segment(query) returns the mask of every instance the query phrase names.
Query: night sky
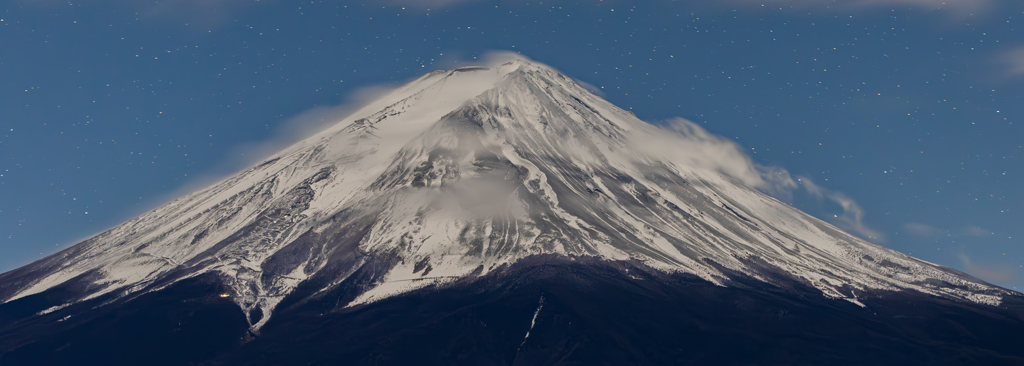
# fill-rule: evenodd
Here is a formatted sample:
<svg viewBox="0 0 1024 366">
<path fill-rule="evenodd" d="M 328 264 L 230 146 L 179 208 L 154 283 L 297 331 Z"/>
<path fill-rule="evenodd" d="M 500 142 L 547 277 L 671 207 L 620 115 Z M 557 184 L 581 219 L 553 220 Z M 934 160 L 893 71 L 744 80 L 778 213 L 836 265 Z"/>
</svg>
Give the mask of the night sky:
<svg viewBox="0 0 1024 366">
<path fill-rule="evenodd" d="M 518 52 L 593 86 L 611 102 L 654 124 L 680 116 L 739 144 L 765 169 L 785 169 L 804 188 L 776 195 L 799 208 L 879 244 L 1013 288 L 1024 288 L 1024 41 L 1024 5 L 1021 1 L 943 0 L 596 1 L 402 1 L 170 0 L 46 1 L 10 0 L 0 4 L 0 271 L 7 271 L 52 253 L 233 172 L 335 119 L 382 87 L 393 87 L 429 71 L 468 65 L 497 50 Z"/>
</svg>

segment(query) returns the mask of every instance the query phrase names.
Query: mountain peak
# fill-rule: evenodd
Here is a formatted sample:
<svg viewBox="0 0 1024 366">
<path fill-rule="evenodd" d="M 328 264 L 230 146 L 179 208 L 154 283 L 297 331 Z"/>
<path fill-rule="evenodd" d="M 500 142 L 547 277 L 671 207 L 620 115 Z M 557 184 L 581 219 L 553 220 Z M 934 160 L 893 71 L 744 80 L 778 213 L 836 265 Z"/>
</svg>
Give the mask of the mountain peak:
<svg viewBox="0 0 1024 366">
<path fill-rule="evenodd" d="M 540 71 L 540 70 L 558 73 L 558 72 L 549 66 L 545 64 L 534 61 L 524 58 L 517 58 L 504 63 L 498 68 L 514 68 L 515 70 L 532 71 Z"/>
<path fill-rule="evenodd" d="M 179 281 L 202 275 L 219 276 L 255 332 L 268 321 L 281 300 L 306 298 L 344 286 L 352 292 L 344 306 L 363 304 L 417 289 L 468 280 L 501 270 L 535 255 L 633 262 L 667 272 L 690 274 L 725 287 L 741 275 L 769 283 L 784 278 L 801 282 L 829 297 L 859 303 L 858 292 L 872 290 L 910 290 L 960 300 L 996 304 L 1009 292 L 958 272 L 867 243 L 701 164 L 672 160 L 647 144 L 667 133 L 579 87 L 573 80 L 542 64 L 519 58 L 491 68 L 467 67 L 429 73 L 377 99 L 335 125 L 215 185 L 173 201 L 59 253 L 0 276 L 0 300 L 7 302 L 60 287 L 79 289 L 61 301 L 71 304 L 110 294 L 128 298 L 160 290 Z"/>
</svg>

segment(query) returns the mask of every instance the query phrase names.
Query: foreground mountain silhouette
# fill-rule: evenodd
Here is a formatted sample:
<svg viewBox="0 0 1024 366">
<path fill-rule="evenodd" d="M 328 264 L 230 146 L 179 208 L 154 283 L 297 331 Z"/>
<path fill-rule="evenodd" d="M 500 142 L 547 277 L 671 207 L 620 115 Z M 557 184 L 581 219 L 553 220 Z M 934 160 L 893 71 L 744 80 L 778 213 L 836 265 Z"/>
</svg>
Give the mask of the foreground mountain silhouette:
<svg viewBox="0 0 1024 366">
<path fill-rule="evenodd" d="M 680 133 L 654 127 L 592 94 L 549 67 L 522 59 L 487 68 L 473 67 L 430 73 L 384 96 L 339 123 L 218 184 L 176 200 L 56 254 L 0 276 L 0 365 L 64 364 L 630 364 L 957 363 L 1024 364 L 1024 296 L 955 271 L 868 243 L 751 188 L 748 176 L 711 161 L 734 150 L 715 151 L 695 125 Z"/>
</svg>

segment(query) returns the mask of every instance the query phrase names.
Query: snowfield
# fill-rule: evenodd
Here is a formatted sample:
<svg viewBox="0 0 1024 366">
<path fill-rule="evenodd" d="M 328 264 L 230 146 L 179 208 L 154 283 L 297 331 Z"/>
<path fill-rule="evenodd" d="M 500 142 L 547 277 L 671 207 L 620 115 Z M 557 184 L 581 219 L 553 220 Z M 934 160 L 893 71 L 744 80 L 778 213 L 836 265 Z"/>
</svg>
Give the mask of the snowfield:
<svg viewBox="0 0 1024 366">
<path fill-rule="evenodd" d="M 942 297 L 995 305 L 1010 292 L 951 269 L 928 263 L 857 238 L 758 191 L 740 173 L 724 171 L 687 151 L 704 147 L 679 134 L 651 125 L 583 89 L 569 78 L 544 65 L 520 59 L 490 68 L 464 68 L 430 73 L 378 99 L 337 124 L 217 184 L 175 200 L 68 249 L 0 276 L 0 300 L 7 302 L 71 283 L 84 290 L 77 302 L 112 293 L 125 296 L 159 290 L 181 280 L 209 273 L 219 274 L 233 291 L 232 298 L 248 315 L 253 332 L 270 319 L 278 303 L 305 282 L 329 290 L 366 265 L 373 273 L 350 306 L 368 303 L 413 290 L 498 271 L 522 259 L 541 254 L 637 261 L 666 272 L 686 272 L 727 287 L 734 272 L 771 282 L 782 273 L 818 289 L 826 296 L 858 303 L 859 290 L 914 290 Z M 713 157 L 731 152 L 700 150 Z"/>
</svg>

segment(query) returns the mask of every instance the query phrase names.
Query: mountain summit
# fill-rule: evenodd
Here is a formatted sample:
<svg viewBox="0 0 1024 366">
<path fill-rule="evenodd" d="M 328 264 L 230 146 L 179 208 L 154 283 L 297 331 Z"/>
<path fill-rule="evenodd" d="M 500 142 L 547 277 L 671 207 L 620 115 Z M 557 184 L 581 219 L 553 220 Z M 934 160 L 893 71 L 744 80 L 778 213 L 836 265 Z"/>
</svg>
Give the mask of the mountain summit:
<svg viewBox="0 0 1024 366">
<path fill-rule="evenodd" d="M 753 304 L 773 304 L 770 317 L 784 318 L 788 308 L 778 303 L 800 302 L 808 309 L 833 309 L 853 317 L 878 314 L 884 303 L 909 299 L 985 313 L 985 319 L 1018 318 L 1000 313 L 1019 305 L 1022 296 L 943 266 L 928 263 L 859 239 L 756 190 L 738 174 L 692 159 L 673 159 L 675 149 L 692 149 L 693 140 L 647 123 L 591 93 L 548 66 L 519 59 L 490 68 L 472 67 L 432 72 L 386 94 L 340 122 L 219 183 L 173 201 L 63 251 L 0 276 L 0 363 L 53 351 L 53 361 L 65 355 L 91 355 L 81 327 L 121 329 L 127 309 L 165 309 L 180 322 L 162 337 L 181 343 L 173 329 L 202 340 L 214 336 L 205 329 L 216 324 L 222 334 L 203 351 L 166 362 L 277 362 L 284 359 L 253 355 L 291 341 L 284 334 L 347 333 L 302 341 L 346 344 L 355 363 L 401 363 L 402 330 L 436 327 L 453 339 L 500 349 L 425 363 L 529 364 L 573 356 L 572 345 L 589 349 L 599 343 L 575 342 L 583 326 L 596 335 L 651 323 L 651 319 L 612 325 L 576 315 L 620 311 L 638 295 L 660 305 L 650 313 L 683 311 L 703 300 L 680 287 L 702 288 L 701 294 L 732 294 Z M 638 358 L 647 351 L 636 349 L 618 355 L 626 363 L 676 362 L 685 358 Z M 445 306 L 461 301 L 480 311 L 467 317 Z M 580 310 L 587 299 L 615 302 L 602 310 Z M 354 336 L 394 341 L 357 347 Z M 554 343 L 530 349 L 528 340 L 540 337 Z M 637 341 L 626 339 L 610 343 L 628 351 Z M 407 318 L 411 323 L 387 323 L 386 316 Z M 213 311 L 204 324 L 195 320 L 205 311 Z M 397 332 L 385 336 L 374 333 L 390 326 Z M 526 333 L 503 339 L 528 324 Z M 857 339 L 886 333 L 878 328 Z M 766 290 L 770 298 L 748 299 Z M 733 295 L 716 295 L 716 305 Z M 300 352 L 286 346 L 277 353 Z"/>
</svg>

